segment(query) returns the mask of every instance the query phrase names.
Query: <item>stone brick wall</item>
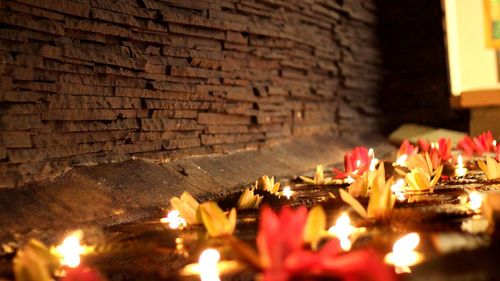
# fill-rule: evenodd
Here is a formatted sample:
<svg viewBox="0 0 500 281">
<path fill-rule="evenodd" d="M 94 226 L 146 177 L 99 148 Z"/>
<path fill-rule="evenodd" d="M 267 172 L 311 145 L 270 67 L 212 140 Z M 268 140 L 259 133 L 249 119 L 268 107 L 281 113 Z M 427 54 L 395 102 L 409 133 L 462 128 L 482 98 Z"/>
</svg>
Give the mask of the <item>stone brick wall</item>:
<svg viewBox="0 0 500 281">
<path fill-rule="evenodd" d="M 120 161 L 134 157 L 164 161 L 186 156 L 229 152 L 244 149 L 254 149 L 292 137 L 328 132 L 353 133 L 374 129 L 377 121 L 376 94 L 380 79 L 380 57 L 377 47 L 376 24 L 376 8 L 373 0 L 328 1 L 324 0 L 80 0 L 5 0 L 0 2 L 0 106 L 1 111 L 0 168 L 0 187 L 13 187 L 55 175 L 73 166 Z"/>
</svg>

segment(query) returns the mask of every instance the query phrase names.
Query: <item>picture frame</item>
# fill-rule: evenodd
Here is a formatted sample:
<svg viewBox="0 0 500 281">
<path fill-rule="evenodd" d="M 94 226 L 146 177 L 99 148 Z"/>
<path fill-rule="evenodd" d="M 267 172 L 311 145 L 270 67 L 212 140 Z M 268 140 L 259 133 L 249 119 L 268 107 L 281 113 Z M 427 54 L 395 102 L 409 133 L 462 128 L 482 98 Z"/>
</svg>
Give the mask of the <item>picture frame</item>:
<svg viewBox="0 0 500 281">
<path fill-rule="evenodd" d="M 489 48 L 500 49 L 500 0 L 483 0 L 484 14 L 485 37 L 486 45 Z"/>
</svg>

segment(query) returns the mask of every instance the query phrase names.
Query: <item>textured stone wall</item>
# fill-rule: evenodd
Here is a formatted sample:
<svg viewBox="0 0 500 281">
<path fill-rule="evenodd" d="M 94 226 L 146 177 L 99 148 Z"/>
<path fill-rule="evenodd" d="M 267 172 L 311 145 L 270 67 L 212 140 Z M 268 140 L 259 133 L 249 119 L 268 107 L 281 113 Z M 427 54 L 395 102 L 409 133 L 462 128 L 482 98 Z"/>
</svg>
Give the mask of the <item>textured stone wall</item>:
<svg viewBox="0 0 500 281">
<path fill-rule="evenodd" d="M 55 175 L 73 166 L 122 161 L 133 157 L 163 161 L 186 156 L 229 152 L 244 149 L 254 149 L 292 137 L 328 132 L 353 133 L 374 129 L 378 115 L 376 93 L 380 78 L 380 58 L 377 46 L 375 1 L 358 0 L 340 1 L 314 0 L 64 0 L 2 0 L 0 4 L 0 106 L 1 111 L 0 168 L 0 187 L 11 187 Z"/>
</svg>

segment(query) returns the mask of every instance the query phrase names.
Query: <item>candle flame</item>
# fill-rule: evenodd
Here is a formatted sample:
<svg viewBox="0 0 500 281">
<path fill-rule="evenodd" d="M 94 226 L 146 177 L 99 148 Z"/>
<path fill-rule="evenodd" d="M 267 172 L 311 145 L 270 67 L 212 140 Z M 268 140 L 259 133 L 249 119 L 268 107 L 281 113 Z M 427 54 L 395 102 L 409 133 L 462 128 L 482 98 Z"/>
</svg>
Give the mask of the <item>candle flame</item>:
<svg viewBox="0 0 500 281">
<path fill-rule="evenodd" d="M 55 250 L 58 255 L 61 256 L 60 263 L 61 265 L 66 266 L 73 268 L 77 267 L 80 263 L 80 255 L 85 252 L 85 248 L 80 245 L 80 239 L 76 234 L 72 234 L 64 239 L 61 245 L 57 246 Z"/>
<path fill-rule="evenodd" d="M 478 192 L 474 191 L 469 194 L 469 205 L 470 209 L 475 211 L 480 209 L 482 205 L 483 198 L 481 194 Z"/>
<path fill-rule="evenodd" d="M 177 210 L 173 210 L 168 213 L 167 217 L 161 219 L 160 222 L 164 223 L 168 223 L 170 228 L 173 229 L 180 229 L 184 228 L 187 224 L 186 220 L 180 216 L 180 212 Z"/>
<path fill-rule="evenodd" d="M 348 177 L 344 179 L 345 183 L 351 184 L 352 183 L 356 181 L 350 176 L 346 176 Z"/>
<path fill-rule="evenodd" d="M 217 264 L 220 259 L 220 254 L 217 250 L 213 249 L 205 249 L 201 254 L 199 258 L 199 273 L 201 281 L 220 281 L 219 275 L 219 271 L 217 265 Z"/>
<path fill-rule="evenodd" d="M 379 161 L 378 159 L 374 158 L 373 158 L 370 163 L 370 165 L 369 170 L 371 171 L 375 171 L 376 167 L 376 165 Z"/>
<path fill-rule="evenodd" d="M 372 157 L 373 159 L 374 157 L 374 149 L 373 148 L 369 148 L 368 152 L 368 156 Z"/>
<path fill-rule="evenodd" d="M 463 167 L 463 160 L 461 154 L 459 154 L 457 161 L 458 166 L 459 168 Z"/>
<path fill-rule="evenodd" d="M 401 155 L 396 161 L 395 164 L 399 166 L 404 166 L 406 165 L 405 162 L 407 160 L 408 156 L 407 154 L 405 154 Z"/>
<path fill-rule="evenodd" d="M 410 266 L 414 265 L 422 259 L 422 255 L 414 250 L 419 245 L 420 241 L 420 237 L 418 233 L 413 232 L 404 236 L 396 241 L 393 246 L 393 251 L 385 256 L 385 260 L 386 262 L 394 265 L 395 267 L 396 273 L 407 273 L 411 272 Z"/>
<path fill-rule="evenodd" d="M 349 236 L 354 232 L 355 228 L 351 224 L 350 219 L 347 213 L 343 212 L 339 218 L 337 220 L 334 226 L 330 227 L 328 230 L 328 232 L 336 237 L 340 240 L 340 244 L 341 248 L 345 251 L 349 251 L 352 245 L 351 241 L 349 240 Z"/>
<path fill-rule="evenodd" d="M 495 140 L 494 141 L 493 139 L 492 144 L 494 147 L 497 145 L 497 141 Z"/>
<path fill-rule="evenodd" d="M 417 233 L 413 232 L 404 236 L 396 241 L 393 246 L 393 252 L 396 253 L 401 253 L 401 254 L 410 252 L 412 251 L 419 245 L 420 241 L 420 237 Z"/>
<path fill-rule="evenodd" d="M 461 176 L 465 176 L 468 170 L 464 167 L 463 162 L 463 160 L 461 155 L 460 153 L 457 159 L 457 166 L 455 170 L 455 175 L 461 177 Z"/>
<path fill-rule="evenodd" d="M 288 186 L 284 187 L 284 188 L 282 192 L 284 196 L 288 199 L 292 198 L 291 197 L 294 193 L 289 186 Z"/>
<path fill-rule="evenodd" d="M 403 187 L 405 186 L 405 180 L 401 178 L 402 179 L 398 179 L 391 187 L 391 191 L 396 195 L 397 199 L 397 200 L 402 201 L 406 200 L 406 196 L 405 198 Z"/>
</svg>

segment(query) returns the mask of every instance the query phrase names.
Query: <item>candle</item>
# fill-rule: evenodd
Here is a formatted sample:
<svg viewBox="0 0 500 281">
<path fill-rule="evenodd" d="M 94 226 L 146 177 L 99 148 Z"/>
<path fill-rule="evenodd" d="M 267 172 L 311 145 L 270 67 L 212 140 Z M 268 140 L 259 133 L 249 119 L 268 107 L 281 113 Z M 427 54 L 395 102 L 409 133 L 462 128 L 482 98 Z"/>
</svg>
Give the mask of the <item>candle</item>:
<svg viewBox="0 0 500 281">
<path fill-rule="evenodd" d="M 391 186 L 391 191 L 395 194 L 398 201 L 402 201 L 406 200 L 406 196 L 405 198 L 403 187 L 405 186 L 405 181 L 404 179 L 400 179 L 396 181 L 396 183 Z"/>
<path fill-rule="evenodd" d="M 80 263 L 80 255 L 85 254 L 85 248 L 80 244 L 80 240 L 77 234 L 72 234 L 65 238 L 63 242 L 55 248 L 56 255 L 60 256 L 60 265 L 67 266 L 73 268 L 78 267 Z"/>
<path fill-rule="evenodd" d="M 457 166 L 455 170 L 455 175 L 459 177 L 463 176 L 467 173 L 468 169 L 463 166 L 463 160 L 461 155 L 459 155 L 457 161 Z"/>
<path fill-rule="evenodd" d="M 356 228 L 350 224 L 350 219 L 347 213 L 343 212 L 339 218 L 337 220 L 334 226 L 330 227 L 328 230 L 329 233 L 339 239 L 341 248 L 345 251 L 349 251 L 352 245 L 352 244 L 349 238 L 356 230 Z"/>
<path fill-rule="evenodd" d="M 350 184 L 355 182 L 355 181 L 350 175 L 348 176 L 344 179 L 344 181 L 345 183 Z"/>
<path fill-rule="evenodd" d="M 423 259 L 423 255 L 415 250 L 420 242 L 420 236 L 416 233 L 411 233 L 404 236 L 398 240 L 394 243 L 392 252 L 388 253 L 385 257 L 385 262 L 389 264 L 393 264 L 395 267 L 396 273 L 407 273 L 411 272 L 410 266 L 412 266 L 418 263 Z"/>
<path fill-rule="evenodd" d="M 282 194 L 288 199 L 292 198 L 291 197 L 294 193 L 289 186 L 285 186 L 282 192 Z"/>
<path fill-rule="evenodd" d="M 201 281 L 220 281 L 219 275 L 219 271 L 217 265 L 217 264 L 220 259 L 220 254 L 217 250 L 213 249 L 207 249 L 202 252 L 199 258 L 199 273 Z"/>
<path fill-rule="evenodd" d="M 406 165 L 405 161 L 407 160 L 408 156 L 405 154 L 404 154 L 400 156 L 396 161 L 393 166 L 402 166 L 402 167 Z"/>
<path fill-rule="evenodd" d="M 482 195 L 479 192 L 473 191 L 469 193 L 469 200 L 468 205 L 470 209 L 474 211 L 478 211 L 481 208 L 483 199 Z"/>
<path fill-rule="evenodd" d="M 183 229 L 187 224 L 186 220 L 180 216 L 180 214 L 178 210 L 173 210 L 168 213 L 167 217 L 161 219 L 160 222 L 164 223 L 168 223 L 169 227 L 172 229 Z"/>
</svg>

